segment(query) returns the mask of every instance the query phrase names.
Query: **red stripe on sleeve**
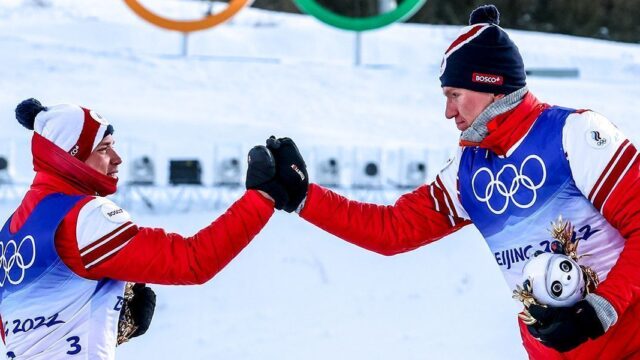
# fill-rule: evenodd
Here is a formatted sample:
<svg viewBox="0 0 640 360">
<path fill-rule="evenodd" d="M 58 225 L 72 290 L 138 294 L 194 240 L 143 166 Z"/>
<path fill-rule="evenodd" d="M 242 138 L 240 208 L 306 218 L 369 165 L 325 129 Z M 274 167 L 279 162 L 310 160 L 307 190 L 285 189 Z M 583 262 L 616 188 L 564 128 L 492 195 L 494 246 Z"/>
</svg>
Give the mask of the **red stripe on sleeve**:
<svg viewBox="0 0 640 360">
<path fill-rule="evenodd" d="M 82 256 L 82 261 L 85 265 L 87 269 L 91 268 L 110 258 L 137 234 L 139 230 L 137 226 L 132 225 L 121 233 L 111 239 L 107 242 L 91 251 L 85 255 Z"/>
<path fill-rule="evenodd" d="M 601 210 L 603 203 L 613 189 L 615 185 L 620 179 L 637 153 L 637 151 L 633 145 L 629 144 L 623 151 L 618 160 L 611 169 L 609 173 L 604 180 L 602 184 L 595 194 L 593 201 L 594 206 L 599 210 Z"/>
<path fill-rule="evenodd" d="M 631 143 L 624 151 L 618 162 L 614 166 L 601 187 L 601 189 L 597 192 L 593 201 L 594 206 L 600 211 L 602 210 L 602 206 L 604 202 L 621 178 L 624 173 L 628 169 L 630 164 L 637 154 L 636 148 Z"/>
<path fill-rule="evenodd" d="M 619 185 L 620 181 L 626 176 L 629 171 L 634 165 L 638 167 L 638 156 L 640 155 L 637 151 L 633 158 L 623 172 L 616 181 L 608 195 L 606 197 L 600 208 L 600 212 L 604 213 L 604 209 L 611 196 L 614 191 Z"/>
<path fill-rule="evenodd" d="M 603 171 L 590 192 L 588 199 L 593 202 L 594 196 L 596 192 L 600 187 L 611 167 L 615 164 L 619 157 L 621 152 L 629 142 L 628 138 L 620 145 Z"/>
<path fill-rule="evenodd" d="M 457 218 L 459 217 L 456 210 L 453 202 L 444 185 L 439 175 L 436 177 L 436 181 L 440 187 L 441 187 L 443 192 L 446 197 L 447 205 L 450 211 L 450 213 L 453 217 Z"/>
<path fill-rule="evenodd" d="M 108 241 L 108 239 L 112 237 L 116 234 L 132 224 L 132 222 L 128 221 L 107 234 L 98 239 L 90 244 L 86 246 L 81 249 L 80 250 L 81 255 L 84 255 L 89 252 L 94 250 L 95 248 L 99 247 L 102 242 Z"/>
<path fill-rule="evenodd" d="M 437 186 L 435 185 L 431 185 L 429 186 L 431 190 L 430 194 L 434 200 L 435 210 L 442 213 L 446 213 L 445 207 L 446 207 L 443 191 Z"/>
<path fill-rule="evenodd" d="M 439 204 L 437 199 L 434 193 L 434 187 L 432 186 L 430 186 L 429 193 L 434 203 L 435 209 L 437 211 L 439 211 Z"/>
</svg>

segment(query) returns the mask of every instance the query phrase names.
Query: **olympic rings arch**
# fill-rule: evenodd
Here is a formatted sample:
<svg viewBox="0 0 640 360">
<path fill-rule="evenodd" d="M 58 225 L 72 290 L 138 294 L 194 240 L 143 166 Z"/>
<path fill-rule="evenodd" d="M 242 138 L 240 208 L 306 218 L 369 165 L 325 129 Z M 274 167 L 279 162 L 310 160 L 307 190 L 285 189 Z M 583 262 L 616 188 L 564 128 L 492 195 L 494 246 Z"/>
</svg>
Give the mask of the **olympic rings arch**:
<svg viewBox="0 0 640 360">
<path fill-rule="evenodd" d="M 384 27 L 393 23 L 405 20 L 414 14 L 425 4 L 427 0 L 406 0 L 399 4 L 394 10 L 379 15 L 361 18 L 354 18 L 341 15 L 327 9 L 318 3 L 317 0 L 293 0 L 300 10 L 315 17 L 326 24 L 345 30 L 358 31 L 358 32 L 376 29 Z"/>
<path fill-rule="evenodd" d="M 244 8 L 252 3 L 253 0 L 231 0 L 227 8 L 220 13 L 212 14 L 201 19 L 197 20 L 173 20 L 159 15 L 151 11 L 144 6 L 137 0 L 124 0 L 125 3 L 132 11 L 145 20 L 153 24 L 162 28 L 187 33 L 207 29 L 213 27 L 222 23 L 234 16 Z"/>
<path fill-rule="evenodd" d="M 342 29 L 361 32 L 381 28 L 396 22 L 403 21 L 413 15 L 425 4 L 427 0 L 406 0 L 401 3 L 392 11 L 375 16 L 360 18 L 354 18 L 338 14 L 325 8 L 315 0 L 293 0 L 297 7 L 303 12 L 315 17 L 319 20 L 328 25 Z M 231 0 L 227 8 L 219 13 L 210 15 L 198 20 L 173 20 L 160 15 L 148 9 L 137 0 L 124 0 L 125 4 L 136 14 L 143 19 L 161 28 L 185 33 L 208 29 L 227 21 L 253 2 L 253 0 Z"/>
</svg>

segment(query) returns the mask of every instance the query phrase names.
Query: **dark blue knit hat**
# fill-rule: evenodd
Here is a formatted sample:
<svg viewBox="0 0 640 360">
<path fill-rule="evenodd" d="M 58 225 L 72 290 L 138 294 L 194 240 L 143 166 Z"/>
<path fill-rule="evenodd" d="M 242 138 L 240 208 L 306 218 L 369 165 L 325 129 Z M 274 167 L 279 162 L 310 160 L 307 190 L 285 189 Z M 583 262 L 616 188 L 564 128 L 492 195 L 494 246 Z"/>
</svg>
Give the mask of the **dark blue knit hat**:
<svg viewBox="0 0 640 360">
<path fill-rule="evenodd" d="M 500 94 L 508 94 L 526 86 L 526 76 L 522 58 L 517 47 L 505 32 L 499 25 L 499 10 L 493 5 L 485 5 L 476 9 L 471 13 L 468 27 L 464 28 L 461 34 L 450 46 L 446 51 L 441 66 L 441 86 L 456 87 L 481 92 Z"/>
</svg>

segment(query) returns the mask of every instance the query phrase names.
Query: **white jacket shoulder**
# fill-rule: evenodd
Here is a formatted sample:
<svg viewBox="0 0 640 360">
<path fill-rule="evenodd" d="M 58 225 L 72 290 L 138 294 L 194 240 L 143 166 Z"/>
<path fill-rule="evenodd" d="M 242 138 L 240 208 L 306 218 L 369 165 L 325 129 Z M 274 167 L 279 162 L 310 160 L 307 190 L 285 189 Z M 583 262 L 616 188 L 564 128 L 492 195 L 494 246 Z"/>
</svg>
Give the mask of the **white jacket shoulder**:
<svg viewBox="0 0 640 360">
<path fill-rule="evenodd" d="M 85 265 L 88 268 L 114 253 L 123 247 L 138 231 L 137 227 L 132 221 L 128 212 L 111 201 L 102 197 L 97 197 L 86 203 L 79 212 L 76 228 L 76 236 L 81 256 Z"/>
<path fill-rule="evenodd" d="M 634 146 L 620 130 L 604 116 L 591 110 L 580 113 L 575 113 L 568 116 L 563 131 L 563 148 L 569 162 L 572 174 L 577 186 L 592 202 L 598 187 L 604 185 L 608 174 L 613 174 L 614 169 L 617 176 L 621 175 L 618 170 L 623 170 L 635 157 L 637 153 Z"/>
</svg>

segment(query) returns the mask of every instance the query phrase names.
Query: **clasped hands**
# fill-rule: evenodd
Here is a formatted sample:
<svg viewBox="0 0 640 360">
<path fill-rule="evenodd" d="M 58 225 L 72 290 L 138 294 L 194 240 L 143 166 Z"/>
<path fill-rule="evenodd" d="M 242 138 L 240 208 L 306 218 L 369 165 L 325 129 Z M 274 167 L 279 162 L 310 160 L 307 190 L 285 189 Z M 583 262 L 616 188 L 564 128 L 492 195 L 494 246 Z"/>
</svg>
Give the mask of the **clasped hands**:
<svg viewBox="0 0 640 360">
<path fill-rule="evenodd" d="M 246 188 L 261 191 L 266 194 L 274 201 L 276 209 L 291 212 L 296 211 L 306 196 L 309 183 L 306 165 L 294 141 L 289 138 L 276 138 L 272 135 L 266 142 L 266 146 L 259 145 L 252 148 L 248 155 L 248 167 L 246 179 Z"/>
</svg>

